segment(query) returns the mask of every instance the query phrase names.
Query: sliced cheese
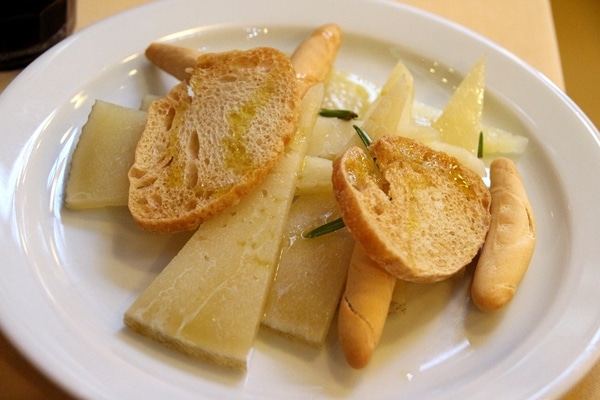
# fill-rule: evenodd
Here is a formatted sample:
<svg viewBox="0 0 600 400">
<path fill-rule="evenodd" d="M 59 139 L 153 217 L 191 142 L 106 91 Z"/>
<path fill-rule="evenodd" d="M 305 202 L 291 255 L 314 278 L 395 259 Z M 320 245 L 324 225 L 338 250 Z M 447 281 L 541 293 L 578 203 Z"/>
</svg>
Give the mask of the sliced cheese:
<svg viewBox="0 0 600 400">
<path fill-rule="evenodd" d="M 145 126 L 147 117 L 146 112 L 98 100 L 94 104 L 87 121 L 83 127 L 78 143 L 73 154 L 69 176 L 66 185 L 65 206 L 71 209 L 81 209 L 111 206 L 127 206 L 129 183 L 127 176 L 128 171 L 134 160 L 135 148 Z"/>
<path fill-rule="evenodd" d="M 333 193 L 332 180 L 331 182 L 332 170 L 332 161 L 324 158 L 311 156 L 306 155 L 302 172 L 302 173 L 297 183 L 296 194 L 298 195 L 314 193 Z"/>
<path fill-rule="evenodd" d="M 485 72 L 486 60 L 483 56 L 471 69 L 455 90 L 438 119 L 431 125 L 440 132 L 442 141 L 457 146 L 462 147 L 475 154 L 477 154 L 479 134 L 481 130 L 481 120 L 483 109 L 485 86 Z"/>
<path fill-rule="evenodd" d="M 290 211 L 286 236 L 287 242 L 283 249 L 281 258 L 274 281 L 267 300 L 263 320 L 263 325 L 287 337 L 319 347 L 324 343 L 329 327 L 337 309 L 344 286 L 349 262 L 355 241 L 345 228 L 319 237 L 308 239 L 301 237 L 302 233 L 313 229 L 325 223 L 340 217 L 340 212 L 332 191 L 313 194 L 300 195 L 294 202 Z"/>
</svg>

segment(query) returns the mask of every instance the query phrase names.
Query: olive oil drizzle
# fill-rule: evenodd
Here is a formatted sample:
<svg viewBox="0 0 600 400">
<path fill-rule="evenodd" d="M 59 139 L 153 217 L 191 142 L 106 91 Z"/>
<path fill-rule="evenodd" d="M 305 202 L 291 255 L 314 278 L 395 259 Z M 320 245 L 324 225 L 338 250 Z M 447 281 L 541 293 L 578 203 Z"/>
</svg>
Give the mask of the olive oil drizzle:
<svg viewBox="0 0 600 400">
<path fill-rule="evenodd" d="M 255 167 L 255 161 L 248 149 L 246 133 L 254 122 L 257 115 L 268 103 L 276 89 L 276 84 L 279 80 L 276 73 L 272 72 L 261 86 L 259 86 L 249 99 L 238 108 L 227 115 L 229 134 L 224 138 L 223 142 L 225 150 L 225 165 L 236 173 L 241 174 Z"/>
</svg>

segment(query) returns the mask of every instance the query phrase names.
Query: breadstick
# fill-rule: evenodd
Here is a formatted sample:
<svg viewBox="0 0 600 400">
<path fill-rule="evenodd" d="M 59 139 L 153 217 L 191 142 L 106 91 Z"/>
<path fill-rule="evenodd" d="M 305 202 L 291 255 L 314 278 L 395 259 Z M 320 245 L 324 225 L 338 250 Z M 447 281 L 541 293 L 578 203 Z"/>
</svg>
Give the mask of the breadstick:
<svg viewBox="0 0 600 400">
<path fill-rule="evenodd" d="M 379 341 L 387 317 L 394 288 L 397 279 L 381 268 L 365 254 L 361 246 L 356 244 L 354 248 L 348 272 L 345 292 L 340 303 L 338 319 L 338 328 L 341 346 L 345 357 L 350 366 L 357 369 L 365 367 L 368 363 Z"/>
<path fill-rule="evenodd" d="M 519 173 L 515 165 L 511 160 L 504 158 L 498 158 L 493 161 L 490 167 L 491 189 L 491 225 L 476 267 L 471 290 L 472 301 L 480 310 L 488 312 L 498 310 L 505 306 L 511 300 L 529 265 L 535 245 L 536 233 L 534 216 Z"/>
<path fill-rule="evenodd" d="M 293 53 L 291 57 L 292 63 L 295 69 L 300 88 L 300 92 L 303 96 L 307 89 L 316 83 L 325 81 L 332 67 L 338 51 L 341 45 L 342 37 L 342 32 L 340 27 L 335 24 L 328 24 L 322 26 L 314 31 L 310 36 L 303 40 Z"/>
<path fill-rule="evenodd" d="M 291 57 L 292 63 L 296 71 L 301 96 L 313 85 L 326 79 L 332 67 L 338 51 L 341 45 L 342 33 L 340 27 L 334 24 L 327 24 L 317 29 L 297 47 Z M 193 68 L 202 52 L 192 48 L 188 48 L 167 43 L 157 43 L 151 43 L 145 52 L 146 57 L 154 64 L 168 73 L 180 80 L 187 80 L 191 74 L 189 68 Z"/>
<path fill-rule="evenodd" d="M 362 368 L 368 363 L 378 343 L 389 312 L 393 294 L 397 279 L 382 268 L 368 256 L 357 242 L 353 252 L 349 267 L 346 288 L 340 304 L 338 320 L 338 334 L 347 361 L 353 368 Z M 399 121 L 406 111 L 410 112 L 412 104 L 413 79 L 408 70 L 402 64 L 398 64 L 384 85 L 385 90 L 380 95 L 361 126 L 367 127 L 369 133 L 395 132 Z"/>
<path fill-rule="evenodd" d="M 167 43 L 156 43 L 151 43 L 145 52 L 146 57 L 154 64 L 181 81 L 186 80 L 190 77 L 190 68 L 196 66 L 198 57 L 203 53 L 196 49 L 179 46 Z"/>
</svg>

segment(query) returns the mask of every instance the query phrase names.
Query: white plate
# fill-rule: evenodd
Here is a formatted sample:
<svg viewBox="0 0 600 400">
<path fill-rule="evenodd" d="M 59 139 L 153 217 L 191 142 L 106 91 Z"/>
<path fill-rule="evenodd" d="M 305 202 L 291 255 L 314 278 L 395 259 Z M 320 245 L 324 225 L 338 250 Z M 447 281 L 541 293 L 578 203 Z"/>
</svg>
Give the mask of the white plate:
<svg viewBox="0 0 600 400">
<path fill-rule="evenodd" d="M 178 0 L 156 2 L 108 19 L 71 37 L 31 65 L 5 90 L 0 99 L 0 124 L 2 131 L 0 178 L 1 257 L 0 316 L 3 330 L 35 364 L 77 396 L 106 399 L 265 398 L 292 399 L 320 397 L 347 398 L 506 398 L 508 399 L 557 397 L 575 383 L 598 358 L 600 255 L 596 241 L 600 234 L 600 214 L 594 209 L 600 202 L 600 150 L 598 133 L 578 108 L 543 76 L 492 43 L 442 19 L 393 2 L 342 0 L 254 0 L 251 5 L 241 0 L 204 1 Z M 135 107 L 145 93 L 164 93 L 174 81 L 150 66 L 141 53 L 153 40 L 169 40 L 214 50 L 270 44 L 290 52 L 302 37 L 318 25 L 337 21 L 347 33 L 337 66 L 381 84 L 399 57 L 403 57 L 416 76 L 418 99 L 442 107 L 453 85 L 484 53 L 488 57 L 486 121 L 529 137 L 531 142 L 520 164 L 538 222 L 539 239 L 532 264 L 512 304 L 502 313 L 484 316 L 469 303 L 464 279 L 409 293 L 408 313 L 391 321 L 369 368 L 356 372 L 345 365 L 333 335 L 323 351 L 312 350 L 260 332 L 246 375 L 216 369 L 161 348 L 123 328 L 122 314 L 187 237 L 158 237 L 138 232 L 124 210 L 70 213 L 61 207 L 65 174 L 77 136 L 95 98 Z"/>
</svg>

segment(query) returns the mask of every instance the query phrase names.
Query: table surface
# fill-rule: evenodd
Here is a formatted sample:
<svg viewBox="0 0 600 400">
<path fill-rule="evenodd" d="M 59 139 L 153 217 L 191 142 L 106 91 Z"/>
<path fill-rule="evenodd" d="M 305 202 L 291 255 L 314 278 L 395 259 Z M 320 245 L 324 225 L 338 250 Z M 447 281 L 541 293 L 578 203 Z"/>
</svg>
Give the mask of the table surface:
<svg viewBox="0 0 600 400">
<path fill-rule="evenodd" d="M 543 73 L 559 87 L 564 88 L 564 83 L 550 4 L 549 0 L 491 0 L 487 1 L 475 0 L 400 0 L 403 2 L 437 14 L 459 23 L 485 36 L 518 56 Z M 0 331 L 0 386 L 2 390 L 0 397 L 11 399 L 73 399 L 70 395 L 51 381 L 24 357 Z M 151 0 L 77 0 L 77 16 L 76 31 L 119 12 L 148 2 Z M 600 398 L 600 363 L 572 390 L 562 400 Z M 9 84 L 20 71 L 0 72 L 0 92 Z"/>
</svg>

